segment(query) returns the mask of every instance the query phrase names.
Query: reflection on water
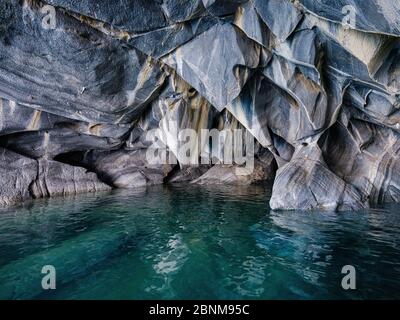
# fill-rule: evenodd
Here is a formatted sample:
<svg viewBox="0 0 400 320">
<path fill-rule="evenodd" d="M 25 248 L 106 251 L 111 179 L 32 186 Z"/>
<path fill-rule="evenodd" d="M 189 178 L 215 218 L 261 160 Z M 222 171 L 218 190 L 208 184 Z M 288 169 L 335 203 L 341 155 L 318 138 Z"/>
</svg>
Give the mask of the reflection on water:
<svg viewBox="0 0 400 320">
<path fill-rule="evenodd" d="M 400 298 L 400 223 L 397 205 L 388 205 L 383 208 L 358 212 L 331 213 L 327 212 L 273 212 L 268 208 L 269 188 L 262 186 L 240 187 L 211 187 L 184 185 L 179 187 L 159 186 L 137 191 L 114 191 L 110 193 L 32 201 L 18 207 L 0 209 L 0 299 L 253 299 Z M 54 265 L 57 271 L 57 290 L 45 292 L 41 287 L 41 270 L 44 265 Z M 352 264 L 357 270 L 357 290 L 344 291 L 341 286 L 341 267 Z"/>
</svg>

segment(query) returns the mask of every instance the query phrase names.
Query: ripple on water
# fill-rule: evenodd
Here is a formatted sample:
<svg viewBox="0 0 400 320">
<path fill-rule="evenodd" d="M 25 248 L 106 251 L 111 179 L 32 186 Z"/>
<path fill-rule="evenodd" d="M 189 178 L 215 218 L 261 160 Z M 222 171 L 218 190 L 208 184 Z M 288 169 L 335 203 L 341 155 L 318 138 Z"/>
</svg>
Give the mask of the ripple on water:
<svg viewBox="0 0 400 320">
<path fill-rule="evenodd" d="M 25 203 L 17 207 L 0 209 L 0 298 L 40 298 L 63 299 L 67 298 L 152 299 L 219 299 L 244 299 L 380 298 L 385 297 L 400 298 L 400 240 L 399 205 L 392 204 L 358 212 L 331 213 L 327 212 L 271 212 L 268 205 L 271 190 L 265 186 L 217 187 L 186 185 L 174 187 L 159 186 L 133 191 L 122 191 L 62 198 L 46 199 Z M 42 264 L 56 264 L 59 284 L 55 292 L 42 292 L 38 283 Z M 347 264 L 355 265 L 357 272 L 357 291 L 345 293 L 341 286 L 341 267 Z"/>
</svg>

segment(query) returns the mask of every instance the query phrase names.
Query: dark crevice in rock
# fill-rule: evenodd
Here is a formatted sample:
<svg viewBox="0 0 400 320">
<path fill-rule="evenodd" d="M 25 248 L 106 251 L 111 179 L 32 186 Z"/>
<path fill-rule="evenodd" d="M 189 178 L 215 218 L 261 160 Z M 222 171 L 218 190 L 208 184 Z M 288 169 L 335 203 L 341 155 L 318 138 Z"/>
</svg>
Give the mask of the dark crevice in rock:
<svg viewBox="0 0 400 320">
<path fill-rule="evenodd" d="M 61 153 L 54 157 L 54 160 L 58 162 L 64 163 L 73 166 L 82 167 L 88 170 L 92 169 L 91 168 L 89 164 L 84 162 L 84 154 L 87 152 L 75 151 L 71 151 L 73 152 Z"/>
</svg>

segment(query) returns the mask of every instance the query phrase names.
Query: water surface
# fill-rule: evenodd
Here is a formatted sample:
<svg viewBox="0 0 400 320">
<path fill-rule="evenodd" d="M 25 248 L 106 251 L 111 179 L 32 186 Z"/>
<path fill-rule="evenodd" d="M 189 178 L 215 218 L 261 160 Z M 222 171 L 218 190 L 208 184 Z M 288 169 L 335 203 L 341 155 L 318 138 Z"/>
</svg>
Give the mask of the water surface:
<svg viewBox="0 0 400 320">
<path fill-rule="evenodd" d="M 270 196 L 269 188 L 265 186 L 237 187 L 211 187 L 184 185 L 176 187 L 159 186 L 137 191 L 124 191 L 31 201 L 17 207 L 0 209 L 0 299 L 329 299 L 400 298 L 400 230 L 399 205 L 387 205 L 381 208 L 355 212 L 332 213 L 326 212 L 272 212 L 267 204 Z M 44 291 L 41 286 L 43 265 L 53 265 L 57 272 L 57 290 Z M 341 286 L 343 265 L 353 265 L 356 270 L 356 290 L 344 290 Z"/>
</svg>

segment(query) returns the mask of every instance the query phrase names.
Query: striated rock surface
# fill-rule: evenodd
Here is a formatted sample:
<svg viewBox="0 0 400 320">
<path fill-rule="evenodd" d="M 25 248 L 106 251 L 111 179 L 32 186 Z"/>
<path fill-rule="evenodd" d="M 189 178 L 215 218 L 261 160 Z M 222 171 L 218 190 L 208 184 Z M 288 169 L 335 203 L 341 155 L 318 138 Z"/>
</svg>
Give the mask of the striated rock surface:
<svg viewBox="0 0 400 320">
<path fill-rule="evenodd" d="M 162 184 L 167 175 L 172 169 L 171 165 L 165 164 L 149 164 L 146 155 L 148 150 L 145 149 L 132 150 L 134 151 L 124 150 L 116 151 L 106 155 L 100 155 L 95 161 L 93 165 L 95 171 L 99 173 L 100 177 L 105 181 L 117 188 L 130 188 L 143 187 L 149 185 Z"/>
<path fill-rule="evenodd" d="M 111 189 L 109 186 L 99 180 L 94 172 L 87 172 L 85 168 L 76 167 L 66 164 L 49 160 L 36 160 L 28 158 L 8 150 L 0 148 L 0 173 L 1 177 L 0 184 L 0 205 L 6 205 L 15 204 L 28 199 L 65 195 L 72 195 L 87 192 L 106 191 Z"/>
<path fill-rule="evenodd" d="M 38 166 L 37 161 L 22 156 L 2 148 L 0 148 L 0 173 L 1 177 L 0 182 L 0 205 L 7 205 L 17 203 L 31 198 L 31 195 L 29 191 L 30 186 L 37 176 L 37 172 Z"/>
<path fill-rule="evenodd" d="M 163 183 L 238 184 L 273 181 L 273 190 L 270 204 L 272 209 L 295 209 L 354 210 L 390 201 L 400 202 L 400 2 L 396 0 L 196 0 L 180 1 L 116 0 L 99 2 L 88 0 L 2 0 L 0 6 L 0 204 L 5 205 L 33 198 L 119 188 L 134 188 Z"/>
<path fill-rule="evenodd" d="M 273 194 L 270 201 L 270 205 L 272 209 L 289 209 L 312 210 L 316 209 L 329 210 L 351 210 L 368 207 L 368 203 L 361 193 L 334 174 L 327 166 L 321 156 L 321 152 L 318 147 L 306 146 L 295 152 L 291 161 L 278 170 L 273 189 Z"/>
</svg>

